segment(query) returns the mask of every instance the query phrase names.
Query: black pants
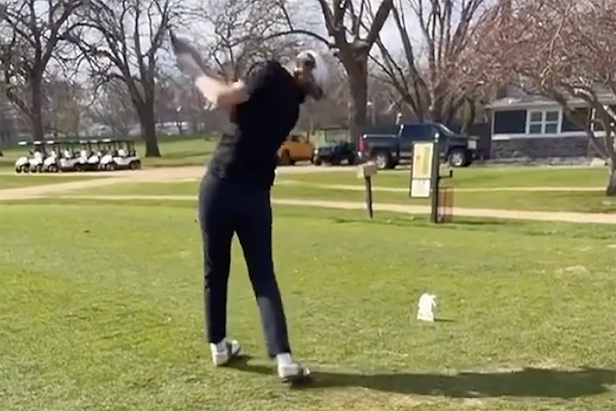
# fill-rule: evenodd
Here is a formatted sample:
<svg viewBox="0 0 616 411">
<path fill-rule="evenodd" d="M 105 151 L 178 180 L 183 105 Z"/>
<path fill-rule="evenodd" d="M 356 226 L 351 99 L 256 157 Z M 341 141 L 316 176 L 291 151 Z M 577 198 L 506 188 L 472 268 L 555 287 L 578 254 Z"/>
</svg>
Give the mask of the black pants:
<svg viewBox="0 0 616 411">
<path fill-rule="evenodd" d="M 204 259 L 205 323 L 208 342 L 217 343 L 226 337 L 227 290 L 230 268 L 232 237 L 237 233 L 244 255 L 249 275 L 259 308 L 269 356 L 271 357 L 281 353 L 290 353 L 286 321 L 278 285 L 275 276 L 272 255 L 272 214 L 269 189 L 251 186 L 213 176 L 208 173 L 201 182 L 199 193 L 199 218 L 203 236 Z"/>
</svg>

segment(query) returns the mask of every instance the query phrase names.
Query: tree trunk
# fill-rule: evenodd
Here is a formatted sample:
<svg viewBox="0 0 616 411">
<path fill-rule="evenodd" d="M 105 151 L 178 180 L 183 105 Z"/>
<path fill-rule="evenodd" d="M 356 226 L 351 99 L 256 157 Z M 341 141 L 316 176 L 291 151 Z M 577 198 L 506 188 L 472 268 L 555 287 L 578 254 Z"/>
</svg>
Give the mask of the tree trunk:
<svg viewBox="0 0 616 411">
<path fill-rule="evenodd" d="M 149 107 L 145 107 L 141 107 L 138 111 L 138 114 L 141 128 L 142 136 L 145 143 L 145 157 L 162 157 L 158 145 L 156 131 L 156 124 L 153 105 Z"/>
<path fill-rule="evenodd" d="M 469 135 L 472 133 L 475 121 L 476 115 L 476 105 L 474 99 L 465 99 L 464 104 L 464 114 L 462 128 L 461 130 L 462 134 Z"/>
<path fill-rule="evenodd" d="M 606 190 L 606 196 L 612 197 L 616 197 L 616 163 L 613 158 L 609 163 L 609 178 Z"/>
<path fill-rule="evenodd" d="M 43 116 L 42 81 L 41 76 L 33 75 L 30 82 L 31 94 L 31 107 L 30 118 L 32 122 L 32 127 L 33 137 L 35 141 L 39 141 L 43 140 L 45 135 L 43 121 Z"/>
<path fill-rule="evenodd" d="M 362 128 L 366 123 L 367 115 L 367 109 L 368 97 L 367 92 L 368 84 L 367 55 L 362 54 L 360 55 L 354 55 L 352 59 L 343 61 L 349 80 L 351 98 L 352 98 L 350 133 L 353 142 L 357 144 L 359 139 Z"/>
</svg>

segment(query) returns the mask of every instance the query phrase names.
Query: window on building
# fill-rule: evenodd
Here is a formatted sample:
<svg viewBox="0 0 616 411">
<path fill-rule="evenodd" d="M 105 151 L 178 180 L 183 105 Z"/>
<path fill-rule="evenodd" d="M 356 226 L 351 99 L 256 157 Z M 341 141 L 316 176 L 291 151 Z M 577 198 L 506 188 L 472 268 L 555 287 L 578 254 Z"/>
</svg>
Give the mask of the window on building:
<svg viewBox="0 0 616 411">
<path fill-rule="evenodd" d="M 545 111 L 544 132 L 546 134 L 554 134 L 558 133 L 558 129 L 560 121 L 560 111 Z"/>
<path fill-rule="evenodd" d="M 563 113 L 561 128 L 561 132 L 579 132 L 587 130 L 577 122 L 573 120 Z M 587 124 L 588 120 L 589 112 L 588 108 L 575 108 L 571 114 L 573 118 L 579 120 L 583 120 Z"/>
<path fill-rule="evenodd" d="M 543 118 L 544 112 L 540 111 L 534 111 L 530 113 L 529 121 L 528 134 L 542 134 L 543 122 Z"/>
<path fill-rule="evenodd" d="M 493 130 L 494 134 L 524 134 L 526 131 L 527 110 L 500 110 L 494 112 L 493 121 Z"/>
<path fill-rule="evenodd" d="M 596 111 L 596 110 L 592 109 L 592 130 L 595 131 L 605 131 L 605 129 L 601 121 L 599 121 Z M 610 107 L 612 111 L 616 111 L 616 105 L 610 105 Z"/>
<path fill-rule="evenodd" d="M 528 134 L 557 134 L 559 130 L 560 118 L 560 111 L 556 110 L 550 110 L 546 111 L 530 111 L 528 125 Z"/>
</svg>

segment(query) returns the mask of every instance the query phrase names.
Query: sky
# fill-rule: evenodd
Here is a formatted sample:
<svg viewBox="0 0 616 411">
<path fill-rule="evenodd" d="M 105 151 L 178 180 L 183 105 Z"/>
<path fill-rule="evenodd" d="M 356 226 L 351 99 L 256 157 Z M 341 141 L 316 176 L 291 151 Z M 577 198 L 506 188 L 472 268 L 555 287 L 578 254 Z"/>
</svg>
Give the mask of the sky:
<svg viewBox="0 0 616 411">
<path fill-rule="evenodd" d="M 327 37 L 321 11 L 317 0 L 287 0 L 301 6 L 301 13 L 296 16 L 297 24 L 297 28 L 302 28 L 309 29 Z M 209 39 L 212 34 L 212 27 L 207 24 L 204 19 L 195 21 L 191 24 L 184 24 L 182 28 L 185 36 L 198 40 L 206 40 L 197 42 L 202 44 Z M 394 53 L 401 50 L 399 34 L 391 17 L 390 17 L 381 33 L 381 37 L 384 42 Z M 234 0 L 176 0 L 189 7 L 202 6 L 211 2 L 222 4 Z M 165 55 L 165 53 L 160 53 L 160 62 L 165 66 L 170 68 L 175 65 L 174 60 Z M 36 3 L 38 12 L 45 13 L 47 5 L 45 1 L 41 1 Z M 82 80 L 87 78 L 87 70 L 84 66 L 77 74 L 78 80 Z M 382 0 L 370 0 L 373 10 L 375 13 Z M 146 35 L 142 39 L 142 47 L 145 51 L 149 46 L 149 41 Z M 51 61 L 49 69 L 53 71 L 57 69 Z M 357 4 L 362 0 L 354 0 Z M 148 32 L 144 29 L 144 34 Z M 412 27 L 417 25 L 410 24 Z"/>
<path fill-rule="evenodd" d="M 310 29 L 327 38 L 327 34 L 325 30 L 325 26 L 320 8 L 317 0 L 291 0 L 299 3 L 301 7 L 301 14 L 296 16 L 296 28 Z M 398 31 L 391 17 L 390 17 L 381 32 L 381 38 L 390 50 L 401 50 L 400 40 Z M 195 23 L 190 27 L 184 27 L 188 31 L 197 32 L 202 36 L 206 37 L 213 30 L 205 24 L 201 25 Z M 203 5 L 203 0 L 186 0 L 185 4 L 190 5 Z M 369 0 L 372 5 L 373 10 L 375 13 L 382 0 Z M 417 37 L 417 33 L 411 33 L 412 37 Z M 223 4 L 227 0 L 218 0 Z M 354 0 L 358 5 L 361 0 Z M 417 27 L 410 23 L 410 27 Z"/>
<path fill-rule="evenodd" d="M 318 0 L 288 0 L 293 11 L 295 5 L 299 6 L 299 13 L 293 13 L 295 28 L 310 30 L 330 40 L 326 32 L 322 14 Z M 205 17 L 199 18 L 192 17 L 188 23 L 184 22 L 182 26 L 177 31 L 178 35 L 188 39 L 199 47 L 204 58 L 208 52 L 207 44 L 214 41 L 213 27 Z M 388 48 L 394 55 L 402 51 L 399 33 L 391 16 L 381 32 L 381 38 Z M 216 9 L 210 19 L 221 14 L 221 6 L 235 0 L 178 0 L 190 8 L 205 8 L 204 14 L 208 12 L 207 7 L 212 7 Z M 175 61 L 171 56 L 160 53 L 159 61 L 168 72 L 176 72 Z M 369 0 L 372 5 L 373 13 L 377 10 L 382 0 Z M 297 36 L 298 40 L 305 39 L 309 45 L 311 42 L 309 36 Z M 411 33 L 412 37 L 417 37 L 417 33 Z M 358 5 L 361 0 L 353 0 Z M 410 24 L 411 28 L 417 25 Z M 322 48 L 317 50 L 325 52 Z"/>
</svg>

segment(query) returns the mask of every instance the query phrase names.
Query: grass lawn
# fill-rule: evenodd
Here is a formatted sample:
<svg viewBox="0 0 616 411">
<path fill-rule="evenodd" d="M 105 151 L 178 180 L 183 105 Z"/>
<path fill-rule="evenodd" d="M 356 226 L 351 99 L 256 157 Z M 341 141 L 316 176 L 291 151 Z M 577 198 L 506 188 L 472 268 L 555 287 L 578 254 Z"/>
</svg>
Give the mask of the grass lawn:
<svg viewBox="0 0 616 411">
<path fill-rule="evenodd" d="M 296 354 L 313 369 L 316 381 L 310 390 L 289 390 L 278 383 L 264 353 L 256 308 L 239 248 L 235 246 L 230 289 L 230 330 L 255 357 L 239 368 L 213 369 L 203 340 L 201 258 L 194 204 L 177 205 L 162 203 L 148 205 L 38 200 L 0 206 L 1 245 L 0 250 L 0 408 L 4 410 L 167 410 L 440 410 L 614 410 L 616 387 L 615 330 L 613 320 L 616 290 L 615 233 L 611 227 L 561 224 L 464 222 L 436 228 L 416 220 L 380 213 L 375 221 L 366 222 L 362 213 L 277 207 L 275 225 L 275 257 Z M 414 320 L 417 299 L 426 290 L 438 294 L 438 317 L 447 320 L 425 325 Z"/>
<path fill-rule="evenodd" d="M 204 165 L 214 151 L 217 143 L 217 139 L 189 139 L 183 140 L 178 138 L 177 140 L 166 139 L 160 142 L 161 158 L 142 158 L 143 167 L 164 167 Z M 144 156 L 145 151 L 144 145 L 140 144 L 137 149 L 140 156 Z"/>
<path fill-rule="evenodd" d="M 141 156 L 144 167 L 151 167 L 199 165 L 203 165 L 212 153 L 215 148 L 217 141 L 216 139 L 195 138 L 186 139 L 176 135 L 176 137 L 167 137 L 159 141 L 159 146 L 162 156 L 159 158 L 142 158 L 145 154 L 145 146 L 142 142 L 138 142 L 136 146 L 138 155 Z M 13 170 L 15 161 L 28 153 L 28 149 L 22 148 L 13 148 L 8 150 L 3 151 L 4 156 L 0 157 L 0 169 L 8 169 Z"/>
<path fill-rule="evenodd" d="M 90 176 L 82 174 L 55 174 L 51 175 L 41 174 L 33 174 L 14 175 L 0 174 L 0 189 L 5 189 L 39 185 L 55 184 L 74 181 L 82 181 L 91 179 L 106 178 L 99 176 Z"/>
<path fill-rule="evenodd" d="M 555 211 L 602 212 L 616 212 L 616 199 L 605 197 L 601 191 L 591 192 L 561 191 L 545 192 L 488 191 L 471 192 L 455 192 L 454 206 L 472 208 L 488 208 L 518 210 Z M 91 194 L 98 195 L 196 195 L 198 187 L 198 182 L 147 183 L 114 185 L 90 190 L 74 191 L 75 195 Z M 307 184 L 283 184 L 275 185 L 273 189 L 273 197 L 280 198 L 364 202 L 364 195 L 362 191 L 335 189 Z M 405 204 L 414 205 L 429 204 L 429 199 L 410 199 L 405 192 L 374 191 L 374 201 L 378 203 Z M 327 173 L 330 177 L 330 181 L 338 179 L 338 173 Z M 320 173 L 314 173 L 315 179 L 323 178 Z M 302 175 L 304 181 L 309 180 Z"/>
<path fill-rule="evenodd" d="M 607 168 L 539 167 L 506 167 L 472 167 L 453 170 L 453 179 L 446 182 L 460 188 L 487 188 L 522 187 L 605 187 L 608 177 Z M 363 184 L 356 178 L 356 168 L 349 168 L 349 172 L 296 174 L 279 174 L 277 179 L 307 182 L 318 184 L 329 184 L 352 185 Z M 380 171 L 374 179 L 374 186 L 409 188 L 409 170 L 388 170 Z M 448 170 L 443 170 L 442 175 L 448 174 Z"/>
<path fill-rule="evenodd" d="M 10 149 L 2 150 L 3 156 L 0 156 L 0 170 L 5 171 L 13 171 L 16 160 L 21 157 L 28 154 L 28 150 L 24 148 L 12 148 Z"/>
</svg>

